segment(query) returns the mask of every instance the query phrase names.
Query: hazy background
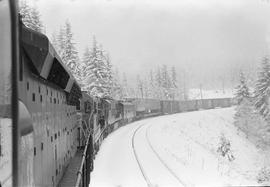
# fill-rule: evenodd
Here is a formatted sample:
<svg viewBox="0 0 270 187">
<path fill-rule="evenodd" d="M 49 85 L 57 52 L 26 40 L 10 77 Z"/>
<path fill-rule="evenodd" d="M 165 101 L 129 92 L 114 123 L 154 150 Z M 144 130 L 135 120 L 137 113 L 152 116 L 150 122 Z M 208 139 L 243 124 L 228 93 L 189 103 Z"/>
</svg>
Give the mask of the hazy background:
<svg viewBox="0 0 270 187">
<path fill-rule="evenodd" d="M 136 74 L 144 74 L 162 64 L 174 65 L 181 80 L 184 71 L 190 87 L 197 87 L 201 84 L 206 88 L 221 87 L 221 82 L 228 88 L 232 88 L 235 77 L 231 76 L 234 72 L 243 68 L 253 77 L 253 71 L 260 62 L 261 58 L 269 53 L 270 25 L 270 2 L 259 0 L 196 0 L 113 0 L 32 0 L 32 3 L 41 11 L 41 18 L 46 28 L 46 35 L 51 36 L 53 32 L 58 32 L 60 25 L 64 24 L 67 18 L 71 23 L 77 48 L 82 57 L 86 45 L 91 46 L 92 37 L 94 33 L 97 39 L 110 54 L 113 65 L 117 67 L 120 72 L 125 72 L 129 80 L 135 82 Z"/>
</svg>

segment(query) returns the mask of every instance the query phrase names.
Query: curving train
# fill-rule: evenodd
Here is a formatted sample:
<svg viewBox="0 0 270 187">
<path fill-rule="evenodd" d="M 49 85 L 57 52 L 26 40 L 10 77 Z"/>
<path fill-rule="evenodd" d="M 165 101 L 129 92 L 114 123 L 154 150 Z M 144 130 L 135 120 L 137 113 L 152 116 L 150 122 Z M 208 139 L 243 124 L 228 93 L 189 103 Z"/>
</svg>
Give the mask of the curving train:
<svg viewBox="0 0 270 187">
<path fill-rule="evenodd" d="M 69 71 L 60 58 L 46 36 L 30 29 L 21 24 L 20 34 L 21 40 L 20 48 L 21 52 L 21 58 L 19 66 L 19 95 L 20 111 L 24 111 L 31 116 L 31 124 L 21 126 L 20 151 L 20 174 L 19 183 L 23 186 L 57 186 L 71 160 L 79 149 L 83 149 L 87 143 L 87 164 L 81 168 L 88 167 L 93 169 L 93 162 L 94 155 L 98 150 L 104 138 L 113 131 L 122 126 L 132 121 L 148 117 L 202 109 L 209 109 L 219 107 L 228 107 L 232 105 L 232 98 L 192 100 L 184 101 L 150 99 L 128 98 L 121 101 L 114 100 L 110 98 L 100 98 L 94 97 L 81 90 L 80 86 L 73 76 Z M 79 183 L 89 183 L 89 180 L 82 176 L 82 182 Z M 81 175 L 83 171 L 79 171 Z"/>
</svg>

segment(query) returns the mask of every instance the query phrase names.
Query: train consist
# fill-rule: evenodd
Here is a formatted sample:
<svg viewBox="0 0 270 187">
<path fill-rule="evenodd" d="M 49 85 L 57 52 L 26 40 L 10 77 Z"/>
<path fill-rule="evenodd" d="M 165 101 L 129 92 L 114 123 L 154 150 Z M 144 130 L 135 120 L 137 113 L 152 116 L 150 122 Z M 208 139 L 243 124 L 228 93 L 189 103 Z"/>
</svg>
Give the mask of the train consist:
<svg viewBox="0 0 270 187">
<path fill-rule="evenodd" d="M 88 147 L 87 154 L 88 162 L 87 167 L 93 168 L 92 161 L 104 138 L 109 134 L 118 128 L 133 121 L 147 117 L 155 116 L 202 109 L 209 109 L 219 107 L 228 107 L 232 105 L 232 100 L 229 98 L 180 101 L 130 98 L 120 101 L 114 100 L 110 98 L 100 98 L 94 97 L 81 90 L 80 86 L 61 60 L 46 36 L 40 33 L 34 31 L 22 25 L 21 30 L 21 60 L 19 66 L 19 93 L 20 113 L 24 115 L 29 115 L 31 120 L 28 124 L 21 124 L 20 151 L 20 172 L 19 184 L 22 186 L 57 186 L 63 175 L 66 168 L 78 149 L 84 148 L 87 141 Z"/>
</svg>

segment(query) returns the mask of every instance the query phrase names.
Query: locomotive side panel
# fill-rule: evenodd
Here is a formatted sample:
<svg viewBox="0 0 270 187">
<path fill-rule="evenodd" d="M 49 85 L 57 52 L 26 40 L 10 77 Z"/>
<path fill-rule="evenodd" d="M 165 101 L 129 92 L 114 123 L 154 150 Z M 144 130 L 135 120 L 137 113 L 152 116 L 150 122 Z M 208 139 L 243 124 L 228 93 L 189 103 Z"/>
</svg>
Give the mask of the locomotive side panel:
<svg viewBox="0 0 270 187">
<path fill-rule="evenodd" d="M 34 128 L 33 137 L 33 147 L 27 148 L 33 151 L 29 152 L 23 157 L 29 157 L 28 162 L 30 168 L 33 164 L 33 171 L 28 171 L 33 174 L 33 179 L 27 179 L 35 185 L 47 185 L 52 186 L 57 184 L 61 177 L 68 160 L 75 154 L 76 148 L 76 135 L 74 130 L 76 127 L 76 111 L 75 107 L 68 106 L 63 103 L 65 99 L 65 93 L 59 90 L 46 85 L 40 80 L 29 72 L 30 71 L 25 70 L 24 75 L 24 79 L 20 82 L 21 98 L 20 98 L 27 107 L 31 114 L 33 121 Z M 22 91 L 26 88 L 26 92 Z M 33 157 L 33 161 L 29 160 Z M 24 145 L 25 147 L 30 145 Z M 33 156 L 29 155 L 33 153 Z"/>
<path fill-rule="evenodd" d="M 28 56 L 30 47 L 38 48 L 38 49 L 46 51 L 50 46 L 43 45 L 40 49 L 38 45 L 39 35 L 34 32 L 35 40 L 33 41 L 29 39 L 23 35 L 22 54 L 19 70 L 19 98 L 26 107 L 30 114 L 33 122 L 33 132 L 20 138 L 21 144 L 20 148 L 21 168 L 26 169 L 18 172 L 23 174 L 19 181 L 25 186 L 56 186 L 61 178 L 66 167 L 71 157 L 75 154 L 77 147 L 77 135 L 75 130 L 77 126 L 76 115 L 76 107 L 72 106 L 67 103 L 67 94 L 62 87 L 57 86 L 56 83 L 63 83 L 55 80 L 51 82 L 45 79 L 45 75 L 41 76 L 35 69 L 39 63 L 33 62 L 33 59 Z M 43 71 L 42 67 L 46 66 L 51 76 L 52 76 L 50 68 L 47 62 L 40 62 L 41 67 L 40 71 Z M 23 28 L 23 32 L 27 32 L 29 36 L 33 34 L 31 30 Z M 61 73 L 65 73 L 65 77 L 70 77 L 66 71 Z M 53 60 L 57 63 L 61 66 L 60 62 Z M 36 56 L 38 56 L 39 51 L 37 51 Z M 75 100 L 71 97 L 72 102 Z M 36 42 L 35 45 L 31 42 Z M 53 50 L 51 55 L 54 55 Z M 24 48 L 26 47 L 28 51 Z"/>
</svg>

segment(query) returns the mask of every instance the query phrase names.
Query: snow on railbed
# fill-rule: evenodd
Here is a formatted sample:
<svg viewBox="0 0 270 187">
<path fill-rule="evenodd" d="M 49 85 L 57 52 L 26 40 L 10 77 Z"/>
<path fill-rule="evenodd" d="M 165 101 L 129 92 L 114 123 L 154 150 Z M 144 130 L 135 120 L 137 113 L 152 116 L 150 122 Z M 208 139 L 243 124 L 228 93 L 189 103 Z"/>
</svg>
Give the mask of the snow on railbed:
<svg viewBox="0 0 270 187">
<path fill-rule="evenodd" d="M 257 184 L 257 177 L 260 169 L 264 166 L 269 165 L 269 159 L 267 159 L 266 153 L 259 150 L 249 141 L 246 138 L 243 133 L 237 131 L 237 129 L 233 124 L 234 108 L 217 109 L 204 111 L 190 112 L 161 117 L 156 120 L 149 129 L 149 137 L 154 147 L 175 173 L 190 186 L 216 186 L 233 185 L 237 186 L 242 185 L 268 185 L 266 184 Z M 217 151 L 222 133 L 230 141 L 231 147 L 231 151 L 235 159 L 230 162 L 227 157 L 222 157 Z"/>
</svg>

